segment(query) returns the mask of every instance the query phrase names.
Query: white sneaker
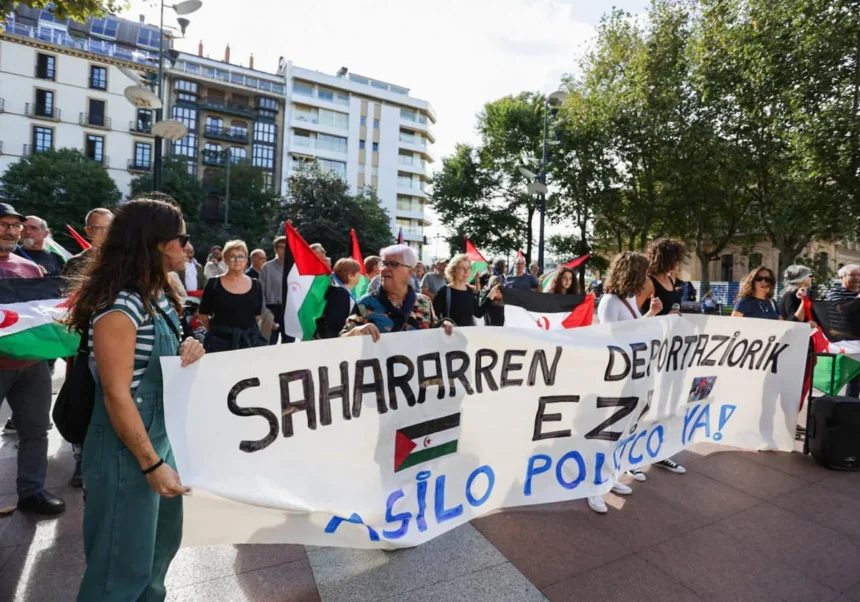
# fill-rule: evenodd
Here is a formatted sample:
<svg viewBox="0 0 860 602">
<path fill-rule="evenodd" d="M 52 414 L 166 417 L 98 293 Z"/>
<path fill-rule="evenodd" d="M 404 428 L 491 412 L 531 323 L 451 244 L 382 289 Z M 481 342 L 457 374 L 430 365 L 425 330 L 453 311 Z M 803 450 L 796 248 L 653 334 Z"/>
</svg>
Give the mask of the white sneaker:
<svg viewBox="0 0 860 602">
<path fill-rule="evenodd" d="M 604 514 L 608 512 L 608 509 L 606 505 L 602 496 L 592 496 L 587 498 L 587 502 L 589 507 L 595 512 L 600 514 Z"/>
<path fill-rule="evenodd" d="M 676 463 L 670 459 L 666 459 L 657 463 L 657 465 L 668 470 L 677 474 L 682 474 L 686 473 L 686 469 L 682 466 Z"/>
<path fill-rule="evenodd" d="M 614 484 L 611 491 L 619 495 L 630 495 L 634 492 L 630 487 L 622 483 L 619 482 Z"/>
<path fill-rule="evenodd" d="M 633 479 L 639 482 L 643 482 L 647 480 L 647 476 L 640 468 L 635 468 L 628 471 L 627 472 Z"/>
</svg>

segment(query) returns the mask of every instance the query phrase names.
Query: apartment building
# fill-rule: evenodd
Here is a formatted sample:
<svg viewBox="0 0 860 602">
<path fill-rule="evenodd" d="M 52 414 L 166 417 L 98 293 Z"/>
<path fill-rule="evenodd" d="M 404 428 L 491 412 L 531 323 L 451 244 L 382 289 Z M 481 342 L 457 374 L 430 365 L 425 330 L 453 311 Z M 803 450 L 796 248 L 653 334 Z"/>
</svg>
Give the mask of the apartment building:
<svg viewBox="0 0 860 602">
<path fill-rule="evenodd" d="M 120 66 L 142 73 L 155 73 L 159 28 L 111 16 L 101 19 L 90 19 L 84 24 L 58 19 L 46 10 L 32 9 L 21 5 L 11 14 L 0 32 L 0 174 L 23 157 L 50 149 L 72 148 L 80 150 L 107 170 L 124 196 L 128 195 L 135 168 L 150 170 L 154 139 L 149 132 L 153 118 L 149 112 L 139 111 L 125 99 L 123 92 L 132 82 L 118 70 Z"/>
<path fill-rule="evenodd" d="M 375 190 L 383 207 L 388 210 L 394 235 L 402 228 L 405 241 L 422 255 L 425 243 L 424 228 L 429 222 L 425 214 L 425 206 L 429 198 L 426 187 L 429 178 L 428 165 L 434 159 L 428 148 L 435 140 L 431 126 L 436 120 L 436 113 L 428 102 L 411 97 L 408 89 L 355 74 L 343 68 L 334 76 L 286 64 L 282 70 L 286 83 L 286 108 L 283 171 L 285 180 L 305 162 L 312 161 L 340 175 L 355 193 L 367 187 Z"/>
<path fill-rule="evenodd" d="M 254 58 L 250 55 L 247 67 L 231 63 L 229 45 L 221 61 L 205 57 L 202 41 L 196 55 L 181 52 L 175 64 L 166 71 L 165 96 L 167 116 L 186 125 L 189 133 L 182 139 L 172 143 L 169 153 L 187 160 L 189 171 L 201 178 L 207 197 L 201 212 L 201 220 L 223 220 L 225 190 L 215 183 L 224 179 L 218 173 L 225 171 L 228 161 L 235 163 L 246 161 L 263 170 L 266 186 L 273 190 L 280 190 L 284 121 L 285 84 L 282 76 L 254 69 Z"/>
</svg>

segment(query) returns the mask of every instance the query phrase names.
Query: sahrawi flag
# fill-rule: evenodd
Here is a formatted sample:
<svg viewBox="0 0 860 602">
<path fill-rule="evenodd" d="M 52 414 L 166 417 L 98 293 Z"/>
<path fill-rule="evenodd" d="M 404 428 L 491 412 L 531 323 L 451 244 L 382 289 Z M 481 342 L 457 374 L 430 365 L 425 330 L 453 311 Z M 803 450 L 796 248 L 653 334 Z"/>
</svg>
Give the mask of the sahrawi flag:
<svg viewBox="0 0 860 602">
<path fill-rule="evenodd" d="M 592 325 L 594 309 L 594 294 L 583 295 L 553 294 L 510 288 L 502 288 L 505 313 L 505 327 L 550 330 L 566 329 Z"/>
<path fill-rule="evenodd" d="M 473 282 L 477 274 L 484 271 L 488 266 L 488 262 L 467 237 L 465 243 L 465 251 L 467 255 L 472 263 L 472 271 L 469 279 L 469 283 Z"/>
<path fill-rule="evenodd" d="M 440 418 L 427 421 L 398 429 L 395 436 L 394 472 L 397 472 L 428 461 L 457 452 L 460 429 L 460 414 L 456 413 Z"/>
<path fill-rule="evenodd" d="M 359 299 L 364 296 L 369 285 L 369 279 L 364 264 L 362 255 L 355 231 L 352 228 L 350 231 L 351 239 L 352 259 L 358 262 L 361 268 L 361 274 L 358 282 L 354 288 L 353 294 L 356 299 Z"/>
<path fill-rule="evenodd" d="M 562 266 L 570 269 L 575 270 L 583 263 L 591 257 L 590 253 L 585 255 L 575 258 Z M 542 291 L 547 292 L 550 290 L 552 283 L 552 278 L 558 270 L 556 270 L 546 275 L 543 281 Z"/>
<path fill-rule="evenodd" d="M 67 300 L 63 295 L 64 280 L 60 277 L 28 279 L 17 278 L 0 279 L 0 356 L 23 360 L 44 360 L 74 356 L 80 343 L 80 336 L 70 333 L 67 328 L 58 322 L 67 314 Z"/>
<path fill-rule="evenodd" d="M 287 273 L 286 288 L 286 302 L 284 324 L 285 333 L 299 340 L 309 340 L 313 338 L 317 327 L 316 321 L 323 313 L 325 305 L 325 294 L 331 283 L 331 271 L 290 223 L 286 223 L 287 249 L 284 268 Z"/>
</svg>

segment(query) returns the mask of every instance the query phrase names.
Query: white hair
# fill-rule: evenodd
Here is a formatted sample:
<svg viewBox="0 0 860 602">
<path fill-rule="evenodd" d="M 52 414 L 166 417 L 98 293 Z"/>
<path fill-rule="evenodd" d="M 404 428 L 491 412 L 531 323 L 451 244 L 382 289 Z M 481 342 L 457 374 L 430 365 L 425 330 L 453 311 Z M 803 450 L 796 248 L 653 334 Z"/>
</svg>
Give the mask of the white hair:
<svg viewBox="0 0 860 602">
<path fill-rule="evenodd" d="M 854 264 L 849 264 L 844 266 L 838 270 L 838 275 L 840 278 L 844 278 L 851 272 L 855 270 L 860 270 L 860 265 Z"/>
<path fill-rule="evenodd" d="M 265 258 L 266 256 L 266 252 L 262 249 L 257 248 L 252 251 L 249 256 L 250 257 L 252 258 L 258 254 L 262 254 Z"/>
<path fill-rule="evenodd" d="M 417 255 L 414 249 L 404 244 L 395 244 L 381 249 L 380 254 L 381 257 L 390 256 L 397 256 L 404 260 L 404 263 L 411 267 L 415 267 L 418 261 Z"/>
<path fill-rule="evenodd" d="M 29 220 L 31 219 L 36 221 L 40 223 L 41 229 L 44 231 L 48 230 L 48 226 L 47 222 L 43 219 L 39 217 L 34 215 L 30 215 L 25 218 Z"/>
<path fill-rule="evenodd" d="M 102 215 L 106 216 L 113 217 L 113 213 L 109 210 L 104 208 L 96 208 L 89 211 L 86 215 L 84 224 L 89 227 L 91 218 L 96 215 Z"/>
</svg>

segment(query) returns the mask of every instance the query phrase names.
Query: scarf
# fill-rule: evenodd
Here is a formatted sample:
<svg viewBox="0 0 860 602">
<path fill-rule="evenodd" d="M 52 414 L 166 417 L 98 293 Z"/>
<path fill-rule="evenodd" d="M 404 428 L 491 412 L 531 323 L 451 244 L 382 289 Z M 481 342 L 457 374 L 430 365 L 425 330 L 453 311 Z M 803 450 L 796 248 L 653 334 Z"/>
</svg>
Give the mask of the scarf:
<svg viewBox="0 0 860 602">
<path fill-rule="evenodd" d="M 378 298 L 386 313 L 393 323 L 392 332 L 401 331 L 407 323 L 416 300 L 416 292 L 412 287 L 408 287 L 407 294 L 404 300 L 402 307 L 397 307 L 392 303 L 384 289 L 380 286 Z"/>
</svg>

